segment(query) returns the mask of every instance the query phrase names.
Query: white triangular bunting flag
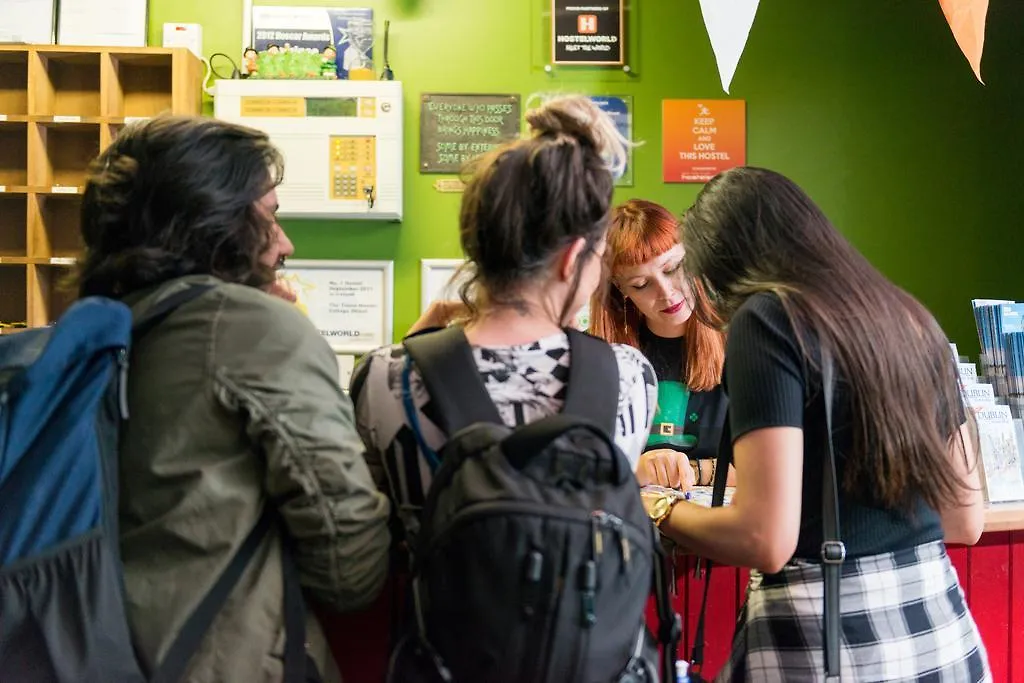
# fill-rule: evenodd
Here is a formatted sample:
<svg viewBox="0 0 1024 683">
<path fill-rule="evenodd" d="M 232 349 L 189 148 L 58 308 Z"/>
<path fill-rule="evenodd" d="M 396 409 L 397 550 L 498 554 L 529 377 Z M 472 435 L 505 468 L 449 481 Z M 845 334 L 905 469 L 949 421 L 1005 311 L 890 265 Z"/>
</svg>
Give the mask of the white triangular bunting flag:
<svg viewBox="0 0 1024 683">
<path fill-rule="evenodd" d="M 984 83 L 981 76 L 981 63 L 984 46 L 986 18 L 989 4 L 989 0 L 939 0 L 943 12 L 958 44 L 971 66 L 979 82 Z"/>
<path fill-rule="evenodd" d="M 728 93 L 739 61 L 742 54 L 759 4 L 759 0 L 699 0 L 705 23 L 716 59 L 724 91 Z"/>
</svg>

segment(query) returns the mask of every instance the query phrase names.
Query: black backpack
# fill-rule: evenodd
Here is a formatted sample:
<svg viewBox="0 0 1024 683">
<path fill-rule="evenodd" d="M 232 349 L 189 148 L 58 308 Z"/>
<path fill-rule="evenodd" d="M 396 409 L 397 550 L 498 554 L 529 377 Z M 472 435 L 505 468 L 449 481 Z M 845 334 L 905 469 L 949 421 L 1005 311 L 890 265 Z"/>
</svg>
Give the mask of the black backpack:
<svg viewBox="0 0 1024 683">
<path fill-rule="evenodd" d="M 403 378 L 404 402 L 420 447 L 433 456 L 423 441 L 409 391 L 409 359 L 415 363 L 430 395 L 429 414 L 449 434 L 425 502 L 419 535 L 414 539 L 411 587 L 411 628 L 393 652 L 389 668 L 390 682 L 451 681 L 458 683 L 653 683 L 658 680 L 658 649 L 645 624 L 645 608 L 652 589 L 657 597 L 663 680 L 671 682 L 681 625 L 669 602 L 665 558 L 629 463 L 611 438 L 617 423 L 618 369 L 613 349 L 604 341 L 569 329 L 571 365 L 563 412 L 515 429 L 504 426 L 480 377 L 470 347 L 460 327 L 449 328 L 406 339 L 407 363 Z"/>
</svg>

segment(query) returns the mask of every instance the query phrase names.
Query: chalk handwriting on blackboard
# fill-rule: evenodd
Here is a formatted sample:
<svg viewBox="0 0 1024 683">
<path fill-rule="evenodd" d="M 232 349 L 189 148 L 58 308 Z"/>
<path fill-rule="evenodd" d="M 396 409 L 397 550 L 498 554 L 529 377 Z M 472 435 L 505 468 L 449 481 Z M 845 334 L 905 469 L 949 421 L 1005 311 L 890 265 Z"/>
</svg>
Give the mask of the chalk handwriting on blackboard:
<svg viewBox="0 0 1024 683">
<path fill-rule="evenodd" d="M 424 173 L 457 173 L 467 161 L 488 151 L 519 134 L 521 104 L 519 95 L 449 94 L 426 94 L 422 96 L 421 125 L 420 170 Z"/>
</svg>

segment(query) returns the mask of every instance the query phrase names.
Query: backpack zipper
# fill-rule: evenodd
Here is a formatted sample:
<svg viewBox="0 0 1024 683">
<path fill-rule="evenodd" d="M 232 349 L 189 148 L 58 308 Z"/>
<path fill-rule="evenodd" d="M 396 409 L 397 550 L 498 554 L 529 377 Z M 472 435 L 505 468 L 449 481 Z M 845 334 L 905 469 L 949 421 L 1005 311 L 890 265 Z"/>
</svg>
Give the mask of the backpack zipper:
<svg viewBox="0 0 1024 683">
<path fill-rule="evenodd" d="M 128 372 L 128 353 L 126 347 L 118 347 L 115 353 L 118 370 L 117 389 L 119 410 L 121 419 L 126 421 L 129 417 L 129 413 L 127 392 Z"/>
<path fill-rule="evenodd" d="M 622 572 L 628 567 L 631 557 L 631 547 L 624 520 L 613 514 L 601 510 L 597 510 L 592 513 L 593 526 L 595 530 L 595 547 L 603 547 L 603 539 L 600 528 L 608 528 L 612 530 L 614 537 L 618 540 L 623 561 Z M 600 555 L 601 550 L 597 550 Z"/>
<path fill-rule="evenodd" d="M 636 539 L 650 539 L 649 535 L 635 525 L 602 510 L 590 511 L 582 509 L 568 509 L 531 503 L 519 503 L 508 501 L 483 501 L 471 504 L 461 510 L 444 526 L 438 529 L 433 535 L 433 545 L 439 544 L 461 525 L 475 518 L 498 514 L 529 514 L 589 524 L 593 527 L 593 517 L 597 518 L 598 528 L 611 528 L 624 551 L 624 561 L 631 555 L 628 536 L 634 536 L 634 542 L 643 548 L 644 542 L 637 543 Z M 603 553 L 603 536 L 600 531 L 595 531 L 594 544 L 600 544 Z"/>
</svg>

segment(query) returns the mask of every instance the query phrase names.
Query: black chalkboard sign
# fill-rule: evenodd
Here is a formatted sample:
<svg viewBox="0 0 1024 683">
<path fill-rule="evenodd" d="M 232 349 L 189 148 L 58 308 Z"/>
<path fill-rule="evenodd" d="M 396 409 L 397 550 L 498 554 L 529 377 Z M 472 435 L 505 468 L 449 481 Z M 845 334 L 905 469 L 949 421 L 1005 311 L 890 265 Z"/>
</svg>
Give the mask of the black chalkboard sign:
<svg viewBox="0 0 1024 683">
<path fill-rule="evenodd" d="M 579 65 L 620 66 L 624 64 L 624 0 L 601 0 L 597 2 L 582 3 L 577 0 L 552 0 L 552 60 L 557 65 Z"/>
<path fill-rule="evenodd" d="M 520 129 L 521 104 L 519 95 L 465 94 L 423 94 L 421 105 L 420 128 L 420 169 L 422 173 L 458 173 L 466 162 L 519 135 Z"/>
</svg>

